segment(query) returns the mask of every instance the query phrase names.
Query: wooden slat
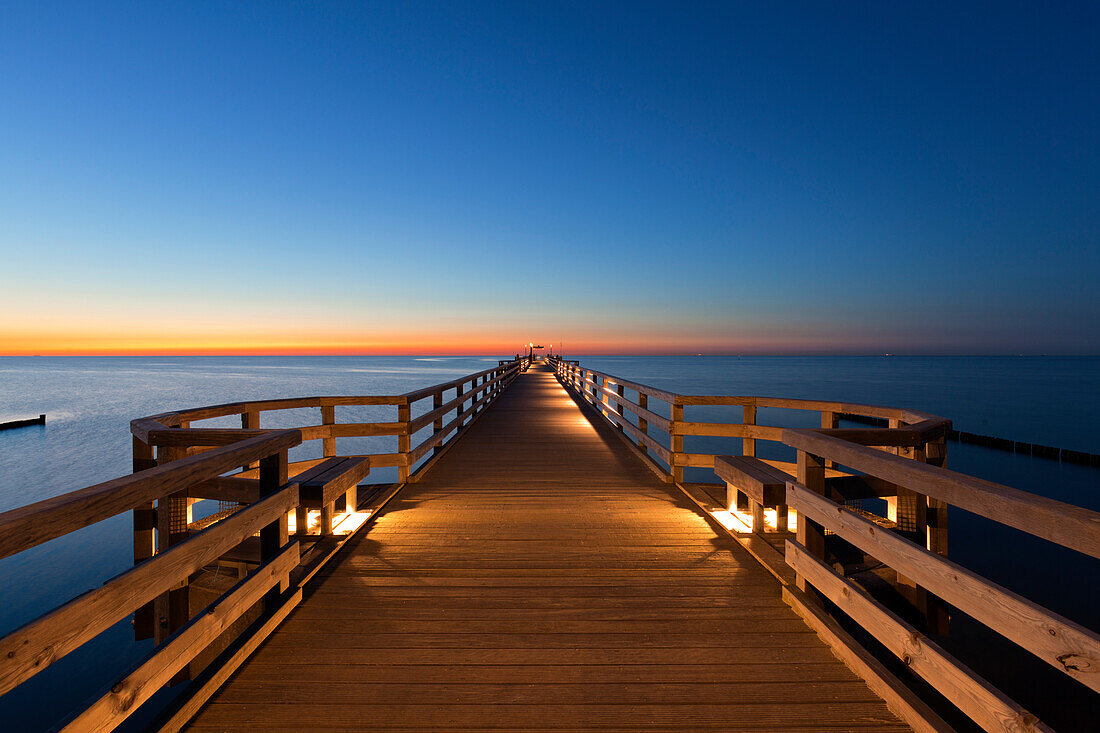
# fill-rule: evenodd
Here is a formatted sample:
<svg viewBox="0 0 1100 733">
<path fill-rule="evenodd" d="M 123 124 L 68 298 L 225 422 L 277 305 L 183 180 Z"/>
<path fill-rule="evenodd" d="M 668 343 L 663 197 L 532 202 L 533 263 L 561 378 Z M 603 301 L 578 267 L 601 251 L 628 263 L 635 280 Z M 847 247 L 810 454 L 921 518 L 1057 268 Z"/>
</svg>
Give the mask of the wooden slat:
<svg viewBox="0 0 1100 733">
<path fill-rule="evenodd" d="M 616 391 L 603 387 L 602 392 L 607 395 L 609 403 L 613 402 L 632 412 L 656 427 L 667 432 L 670 428 L 671 422 L 666 418 L 645 408 L 638 405 L 619 395 Z"/>
<path fill-rule="evenodd" d="M 871 689 L 885 701 L 891 710 L 909 725 L 915 733 L 955 733 L 953 729 L 921 699 L 887 670 L 884 665 L 861 646 L 833 619 L 826 615 L 798 589 L 786 584 L 782 590 L 782 598 L 829 646 L 839 659 L 867 682 Z"/>
<path fill-rule="evenodd" d="M 136 608 L 167 591 L 196 571 L 298 504 L 298 487 L 294 484 L 154 556 L 99 587 L 84 594 L 12 632 L 0 640 L 0 694 L 5 693 L 127 616 Z"/>
<path fill-rule="evenodd" d="M 927 496 L 1100 559 L 1100 513 L 955 472 L 933 465 L 898 457 L 879 450 L 850 443 L 812 431 L 786 429 L 782 435 L 785 443 L 834 460 L 840 464 L 914 490 Z"/>
<path fill-rule="evenodd" d="M 1040 606 L 902 537 L 882 529 L 872 522 L 792 481 L 787 488 L 787 498 L 790 506 L 888 565 L 926 589 L 1090 688 L 1100 692 L 1100 636 L 1091 631 Z"/>
<path fill-rule="evenodd" d="M 259 479 L 245 478 L 231 477 L 217 477 L 197 483 L 188 489 L 188 497 L 243 503 L 251 503 L 259 500 Z"/>
<path fill-rule="evenodd" d="M 302 588 L 292 591 L 280 608 L 263 623 L 256 633 L 246 639 L 236 652 L 210 676 L 203 681 L 202 685 L 187 696 L 182 703 L 160 727 L 161 733 L 178 733 L 195 714 L 240 666 L 297 606 L 301 602 L 303 595 Z"/>
<path fill-rule="evenodd" d="M 163 430 L 155 430 L 149 433 L 149 443 L 159 447 L 223 446 L 232 444 L 248 438 L 252 438 L 265 435 L 273 431 L 266 430 L 225 429 L 174 428 Z"/>
<path fill-rule="evenodd" d="M 372 423 L 339 423 L 329 426 L 328 437 L 365 437 L 374 436 L 405 435 L 409 434 L 407 425 L 399 422 L 376 422 Z"/>
<path fill-rule="evenodd" d="M 298 445 L 301 441 L 300 433 L 294 429 L 269 433 L 123 477 L 64 494 L 0 514 L 0 559 L 178 491 L 184 490 L 194 484 L 219 475 L 263 456 Z"/>
<path fill-rule="evenodd" d="M 923 678 L 986 731 L 1051 731 L 1035 717 L 943 650 L 940 646 L 895 615 L 872 598 L 862 589 L 809 555 L 800 544 L 786 540 L 786 561 L 794 570 L 805 578 L 916 673 Z"/>
<path fill-rule="evenodd" d="M 88 707 L 62 730 L 68 733 L 112 730 L 170 680 L 172 676 L 190 662 L 245 612 L 256 604 L 270 588 L 274 586 L 299 563 L 299 547 L 296 541 L 236 585 L 215 602 L 202 610 L 141 665 L 112 687 L 110 691 Z"/>
</svg>

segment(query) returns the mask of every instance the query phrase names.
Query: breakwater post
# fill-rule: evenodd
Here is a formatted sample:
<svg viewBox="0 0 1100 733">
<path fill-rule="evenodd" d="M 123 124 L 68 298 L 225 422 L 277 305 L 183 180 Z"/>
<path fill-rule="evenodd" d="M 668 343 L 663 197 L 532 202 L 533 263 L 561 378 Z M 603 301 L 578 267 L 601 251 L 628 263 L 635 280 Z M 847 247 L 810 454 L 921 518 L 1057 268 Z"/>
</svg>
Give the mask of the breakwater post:
<svg viewBox="0 0 1100 733">
<path fill-rule="evenodd" d="M 970 444 L 1052 460 L 1100 467 L 1100 454 L 1079 451 L 978 434 L 950 429 L 946 435 L 948 439 L 956 442 Z M 881 427 L 888 427 L 888 421 L 878 418 L 852 414 L 840 414 L 841 418 L 849 421 Z"/>
</svg>

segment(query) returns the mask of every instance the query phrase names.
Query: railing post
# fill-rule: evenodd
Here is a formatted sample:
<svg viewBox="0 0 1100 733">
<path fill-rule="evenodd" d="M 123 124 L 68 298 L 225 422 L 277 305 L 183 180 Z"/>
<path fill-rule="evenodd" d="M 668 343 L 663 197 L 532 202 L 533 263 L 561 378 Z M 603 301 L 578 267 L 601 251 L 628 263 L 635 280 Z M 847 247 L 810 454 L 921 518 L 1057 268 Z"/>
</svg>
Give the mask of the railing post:
<svg viewBox="0 0 1100 733">
<path fill-rule="evenodd" d="M 444 423 L 443 416 L 439 415 L 433 422 L 433 437 L 438 435 L 439 432 L 442 431 Z M 443 404 L 443 391 L 439 390 L 433 394 L 433 410 L 439 409 Z M 433 449 L 433 455 L 437 455 L 442 449 L 442 445 L 436 445 Z"/>
<path fill-rule="evenodd" d="M 240 416 L 242 429 L 249 429 L 254 430 L 260 428 L 260 416 L 258 411 L 252 411 L 250 412 L 242 412 Z M 258 462 L 251 462 L 242 466 L 242 470 L 249 470 L 254 469 L 258 466 Z"/>
<path fill-rule="evenodd" d="M 284 450 L 260 460 L 259 471 L 259 495 L 261 499 L 276 493 L 288 483 L 288 453 Z M 276 556 L 289 541 L 288 530 L 288 516 L 284 513 L 275 521 L 262 528 L 260 532 L 260 563 L 264 563 Z M 289 589 L 289 576 L 282 578 L 278 587 L 273 587 L 265 596 L 264 603 L 266 611 L 270 613 L 277 609 L 280 593 Z"/>
<path fill-rule="evenodd" d="M 838 416 L 835 412 L 822 410 L 821 413 L 821 427 L 824 429 L 836 429 L 839 424 Z M 836 462 L 832 460 L 827 460 L 825 464 L 826 468 L 835 469 L 837 466 Z"/>
<path fill-rule="evenodd" d="M 162 552 L 187 538 L 189 524 L 192 518 L 191 504 L 187 496 L 187 491 L 183 490 L 157 500 L 157 552 Z M 171 634 L 186 624 L 190 618 L 188 582 L 185 580 L 153 601 L 155 621 L 153 631 L 154 644 L 158 646 L 164 643 Z M 157 464 L 162 465 L 186 457 L 187 448 L 162 446 L 157 449 Z M 188 680 L 190 676 L 188 667 L 184 667 L 172 680 L 172 684 Z M 186 422 L 180 427 L 187 427 Z"/>
<path fill-rule="evenodd" d="M 335 424 L 335 405 L 321 405 L 322 424 L 331 426 Z M 323 454 L 324 457 L 336 457 L 335 437 L 330 436 L 322 438 Z"/>
<path fill-rule="evenodd" d="M 821 457 L 799 450 L 797 456 L 797 479 L 799 483 L 815 493 L 825 495 L 825 465 Z M 797 540 L 811 556 L 825 563 L 825 535 L 823 526 L 807 518 L 803 513 L 799 512 L 797 518 Z M 802 576 L 798 575 L 796 579 L 797 587 L 811 598 L 820 602 L 820 598 Z"/>
<path fill-rule="evenodd" d="M 748 426 L 755 426 L 757 421 L 757 408 L 755 404 L 753 405 L 743 405 L 743 415 L 742 424 Z M 756 457 L 756 439 L 753 437 L 744 437 L 742 440 L 742 455 L 752 457 Z"/>
<path fill-rule="evenodd" d="M 640 408 L 648 409 L 648 394 L 638 391 L 638 404 Z M 638 428 L 643 434 L 648 435 L 648 421 L 640 416 L 638 416 Z M 643 454 L 648 454 L 648 447 L 643 441 L 638 440 L 638 447 Z"/>
<path fill-rule="evenodd" d="M 149 502 L 133 509 L 133 556 L 135 565 L 153 556 L 156 549 L 156 511 L 153 503 Z M 154 637 L 154 603 L 148 603 L 135 610 L 134 623 L 135 641 Z M 134 436 L 132 440 L 133 448 L 133 472 L 136 473 L 156 466 L 153 447 Z"/>
<path fill-rule="evenodd" d="M 411 407 L 407 402 L 398 406 L 398 422 L 404 424 L 404 434 L 398 436 L 398 452 L 402 455 L 404 465 L 399 466 L 399 482 L 404 483 L 408 481 L 412 466 L 409 465 L 409 455 L 411 447 L 411 435 L 409 435 L 409 423 L 411 419 Z"/>
<path fill-rule="evenodd" d="M 456 399 L 458 400 L 456 414 L 456 432 L 464 426 L 465 420 L 460 418 L 464 410 L 466 400 L 464 399 L 465 391 L 464 392 L 465 381 L 456 385 Z"/>
<path fill-rule="evenodd" d="M 928 497 L 927 517 L 927 548 L 942 557 L 947 557 L 947 503 Z M 929 594 L 928 599 L 928 608 L 925 614 L 928 624 L 928 633 L 938 636 L 947 636 L 950 623 L 950 610 L 948 605 L 936 595 Z M 944 436 L 924 445 L 924 462 L 942 467 L 947 458 L 947 438 Z"/>
<path fill-rule="evenodd" d="M 672 460 L 670 470 L 674 482 L 683 483 L 684 465 L 677 465 L 684 453 L 684 436 L 674 432 L 684 419 L 684 406 L 674 401 L 670 406 L 670 415 L 671 423 L 669 427 L 670 437 L 670 449 Z"/>
<path fill-rule="evenodd" d="M 928 529 L 927 516 L 928 500 L 926 496 L 910 489 L 899 485 L 896 489 L 896 496 L 891 507 L 888 499 L 888 513 L 891 508 L 897 531 L 909 539 L 922 545 L 926 545 Z M 928 606 L 928 592 L 909 577 L 897 573 L 897 590 L 904 597 L 922 614 L 927 614 Z M 900 446 L 893 450 L 900 457 L 923 461 L 925 451 L 907 446 Z M 898 429 L 906 425 L 899 418 L 889 418 L 889 429 Z"/>
<path fill-rule="evenodd" d="M 624 386 L 616 382 L 616 394 L 619 400 L 615 408 L 616 413 L 619 415 L 619 423 L 618 430 L 623 431 L 622 424 L 625 418 L 623 417 L 624 411 L 622 404 L 624 397 Z"/>
<path fill-rule="evenodd" d="M 943 556 L 948 557 L 948 503 L 939 500 L 928 498 L 927 518 L 928 522 L 928 536 L 927 549 Z M 939 467 L 943 467 L 946 460 L 946 437 L 941 437 L 924 445 L 924 462 Z"/>
</svg>

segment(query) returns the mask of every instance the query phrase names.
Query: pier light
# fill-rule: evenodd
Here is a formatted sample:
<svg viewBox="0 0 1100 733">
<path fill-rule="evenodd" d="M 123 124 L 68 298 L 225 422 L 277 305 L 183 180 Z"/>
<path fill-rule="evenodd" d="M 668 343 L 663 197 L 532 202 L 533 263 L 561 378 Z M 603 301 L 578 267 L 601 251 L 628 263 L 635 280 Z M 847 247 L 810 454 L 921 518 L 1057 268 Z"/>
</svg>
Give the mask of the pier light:
<svg viewBox="0 0 1100 733">
<path fill-rule="evenodd" d="M 722 526 L 731 531 L 743 533 L 751 533 L 750 525 L 743 520 L 740 516 L 729 511 L 717 510 L 712 510 L 710 513 Z M 751 517 L 749 521 L 751 524 Z"/>
</svg>

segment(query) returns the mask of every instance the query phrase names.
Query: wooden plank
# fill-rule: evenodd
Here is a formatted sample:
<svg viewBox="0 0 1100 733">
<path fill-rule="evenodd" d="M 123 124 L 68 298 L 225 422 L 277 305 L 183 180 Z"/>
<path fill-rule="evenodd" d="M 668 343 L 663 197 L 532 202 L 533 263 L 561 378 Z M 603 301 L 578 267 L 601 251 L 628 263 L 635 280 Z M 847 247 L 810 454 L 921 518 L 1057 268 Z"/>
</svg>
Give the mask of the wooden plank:
<svg viewBox="0 0 1100 733">
<path fill-rule="evenodd" d="M 85 709 L 62 730 L 70 733 L 113 730 L 201 652 L 245 612 L 259 601 L 266 592 L 299 563 L 298 543 L 293 543 L 236 585 L 215 602 L 202 610 L 143 663 L 117 683 L 104 695 Z"/>
<path fill-rule="evenodd" d="M 769 507 L 774 507 L 778 504 L 785 503 L 785 487 L 791 477 L 787 473 L 753 457 L 737 456 L 716 456 L 714 460 L 714 468 L 716 475 L 730 485 L 750 496 L 757 503 Z"/>
<path fill-rule="evenodd" d="M 654 425 L 660 429 L 667 432 L 670 427 L 670 421 L 662 416 L 647 409 L 647 407 L 635 404 L 631 402 L 614 390 L 604 387 L 600 389 L 607 395 L 609 403 L 613 403 L 632 412 L 645 421 Z M 648 398 L 648 394 L 642 393 L 640 397 Z"/>
<path fill-rule="evenodd" d="M 828 645 L 841 661 L 868 684 L 871 690 L 885 701 L 891 711 L 908 724 L 915 733 L 953 733 L 953 729 L 921 699 L 886 669 L 878 660 L 865 650 L 832 619 L 823 613 L 814 601 L 808 598 L 796 588 L 788 585 L 781 590 L 783 598 Z"/>
<path fill-rule="evenodd" d="M 990 731 L 1051 731 L 1034 716 L 955 659 L 934 642 L 877 602 L 861 588 L 807 554 L 804 548 L 788 539 L 786 543 L 786 562 L 895 655 L 985 730 Z"/>
<path fill-rule="evenodd" d="M 64 494 L 0 514 L 0 559 L 178 491 L 233 469 L 256 458 L 297 445 L 301 442 L 300 433 L 294 429 L 268 433 L 208 452 Z"/>
<path fill-rule="evenodd" d="M 145 561 L 111 580 L 15 630 L 0 640 L 0 694 L 5 693 L 127 616 L 137 607 L 157 597 L 270 522 L 273 517 L 284 515 L 298 503 L 297 485 L 291 485 L 277 494 L 253 505 Z"/>
<path fill-rule="evenodd" d="M 308 721 L 317 729 L 361 729 L 366 725 L 387 730 L 405 727 L 412 721 L 428 730 L 458 727 L 484 727 L 486 721 L 506 721 L 512 726 L 528 730 L 545 728 L 592 729 L 613 721 L 620 726 L 637 730 L 663 725 L 685 730 L 701 727 L 721 727 L 729 730 L 731 720 L 741 731 L 760 731 L 781 717 L 785 726 L 823 730 L 827 729 L 852 731 L 883 725 L 896 725 L 896 719 L 881 702 L 839 702 L 798 705 L 785 700 L 780 707 L 774 702 L 724 702 L 702 701 L 692 705 L 645 704 L 521 704 L 505 705 L 460 703 L 442 706 L 411 701 L 380 704 L 360 704 L 353 700 L 326 701 L 311 700 L 292 705 L 265 705 L 263 719 L 265 727 L 284 727 L 301 731 L 302 721 Z M 193 730 L 252 727 L 257 719 L 254 706 L 229 704 L 216 699 L 209 708 L 217 713 L 217 723 L 207 724 L 202 716 L 191 725 Z M 824 719 L 843 723 L 823 724 Z"/>
<path fill-rule="evenodd" d="M 295 481 L 299 483 L 300 487 L 302 505 L 314 508 L 323 508 L 354 488 L 358 483 L 369 475 L 371 466 L 370 459 L 365 457 L 340 457 L 315 467 L 305 474 L 295 477 Z"/>
<path fill-rule="evenodd" d="M 225 477 L 220 476 L 194 484 L 186 491 L 189 497 L 244 503 L 252 503 L 259 499 L 259 479 L 240 478 L 233 476 Z"/>
<path fill-rule="evenodd" d="M 897 457 L 879 450 L 853 444 L 812 431 L 784 429 L 784 442 L 801 449 L 812 450 L 851 468 L 915 490 L 932 498 L 955 506 L 1096 558 L 1100 558 L 1100 513 L 955 472 L 933 465 Z"/>
<path fill-rule="evenodd" d="M 269 434 L 271 430 L 267 430 L 180 428 L 174 428 L 165 430 L 154 430 L 149 433 L 149 442 L 153 445 L 160 447 L 222 446 L 233 444 L 248 438 L 253 438 Z"/>
<path fill-rule="evenodd" d="M 788 484 L 788 500 L 791 506 L 896 570 L 977 620 L 1093 690 L 1100 691 L 1100 638 L 1097 634 L 1034 603 L 902 537 L 881 529 L 873 523 L 795 483 Z"/>
<path fill-rule="evenodd" d="M 278 611 L 268 617 L 259 629 L 251 636 L 210 676 L 203 680 L 201 685 L 188 695 L 159 729 L 163 733 L 178 733 L 194 715 L 233 674 L 241 665 L 297 606 L 302 601 L 303 590 L 299 588 L 289 595 Z"/>
</svg>

